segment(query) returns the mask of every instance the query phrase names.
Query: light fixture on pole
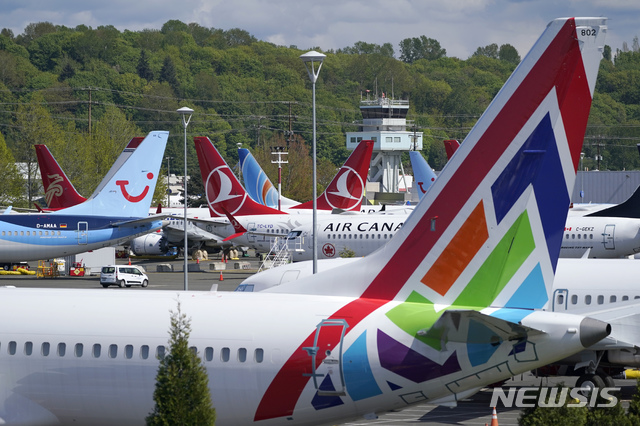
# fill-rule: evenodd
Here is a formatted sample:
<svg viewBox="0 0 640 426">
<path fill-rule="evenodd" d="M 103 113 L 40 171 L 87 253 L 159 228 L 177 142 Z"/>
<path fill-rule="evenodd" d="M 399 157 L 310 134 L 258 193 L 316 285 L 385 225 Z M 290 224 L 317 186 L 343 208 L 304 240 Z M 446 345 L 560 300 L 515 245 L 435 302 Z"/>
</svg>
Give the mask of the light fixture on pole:
<svg viewBox="0 0 640 426">
<path fill-rule="evenodd" d="M 312 95 L 313 125 L 312 166 L 313 181 L 312 186 L 313 207 L 312 242 L 313 246 L 312 250 L 313 256 L 313 274 L 317 273 L 317 195 L 316 142 L 316 102 L 315 85 L 324 59 L 327 55 L 314 51 L 310 51 L 300 56 L 304 63 L 310 79 L 312 83 Z"/>
<path fill-rule="evenodd" d="M 188 291 L 188 252 L 187 229 L 187 155 L 187 128 L 194 110 L 187 107 L 182 107 L 176 111 L 181 115 L 182 122 L 184 129 L 184 174 L 183 178 L 184 192 L 184 218 L 183 222 L 184 230 L 184 290 Z"/>
</svg>

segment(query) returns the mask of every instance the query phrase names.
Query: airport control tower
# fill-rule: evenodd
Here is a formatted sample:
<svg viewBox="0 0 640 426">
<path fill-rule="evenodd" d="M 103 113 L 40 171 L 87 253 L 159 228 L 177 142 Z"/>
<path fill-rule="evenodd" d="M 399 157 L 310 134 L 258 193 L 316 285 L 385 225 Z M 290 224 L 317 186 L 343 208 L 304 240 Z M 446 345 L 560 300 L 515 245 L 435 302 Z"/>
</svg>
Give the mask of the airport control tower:
<svg viewBox="0 0 640 426">
<path fill-rule="evenodd" d="M 402 151 L 421 150 L 423 146 L 423 133 L 408 130 L 406 116 L 409 109 L 409 101 L 389 98 L 383 93 L 376 99 L 361 99 L 360 108 L 363 118 L 358 132 L 347 132 L 347 148 L 353 150 L 359 141 L 370 139 L 374 141 L 373 154 L 369 176 L 369 182 L 379 183 L 378 193 L 398 193 L 402 170 L 401 157 Z"/>
</svg>

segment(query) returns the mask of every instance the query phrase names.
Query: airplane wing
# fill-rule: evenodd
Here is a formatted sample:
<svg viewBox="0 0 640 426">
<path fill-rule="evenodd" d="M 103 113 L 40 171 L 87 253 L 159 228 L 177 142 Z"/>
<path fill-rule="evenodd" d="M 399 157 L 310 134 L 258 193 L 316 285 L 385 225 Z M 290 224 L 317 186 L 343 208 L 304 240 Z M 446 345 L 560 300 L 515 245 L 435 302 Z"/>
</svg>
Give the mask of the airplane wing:
<svg viewBox="0 0 640 426">
<path fill-rule="evenodd" d="M 156 221 L 160 221 L 172 216 L 168 214 L 161 214 L 159 215 L 154 215 L 141 218 L 137 218 L 130 220 L 121 221 L 112 223 L 110 227 L 126 227 L 137 226 L 144 223 L 150 223 Z"/>
</svg>

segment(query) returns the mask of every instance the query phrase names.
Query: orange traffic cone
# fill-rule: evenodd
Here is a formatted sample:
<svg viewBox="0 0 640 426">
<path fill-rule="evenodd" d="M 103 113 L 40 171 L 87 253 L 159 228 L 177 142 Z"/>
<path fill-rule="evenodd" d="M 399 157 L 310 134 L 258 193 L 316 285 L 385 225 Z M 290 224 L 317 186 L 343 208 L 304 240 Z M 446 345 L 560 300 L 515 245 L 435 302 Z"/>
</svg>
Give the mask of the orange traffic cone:
<svg viewBox="0 0 640 426">
<path fill-rule="evenodd" d="M 223 275 L 221 270 L 220 274 L 219 281 L 223 281 L 224 280 Z"/>
<path fill-rule="evenodd" d="M 196 258 L 196 264 L 199 264 L 200 259 L 198 258 Z"/>
<path fill-rule="evenodd" d="M 129 267 L 131 265 L 131 261 L 129 256 L 128 263 Z"/>
<path fill-rule="evenodd" d="M 492 418 L 491 421 L 490 426 L 499 426 L 498 423 L 496 408 L 494 406 L 493 408 Z"/>
</svg>

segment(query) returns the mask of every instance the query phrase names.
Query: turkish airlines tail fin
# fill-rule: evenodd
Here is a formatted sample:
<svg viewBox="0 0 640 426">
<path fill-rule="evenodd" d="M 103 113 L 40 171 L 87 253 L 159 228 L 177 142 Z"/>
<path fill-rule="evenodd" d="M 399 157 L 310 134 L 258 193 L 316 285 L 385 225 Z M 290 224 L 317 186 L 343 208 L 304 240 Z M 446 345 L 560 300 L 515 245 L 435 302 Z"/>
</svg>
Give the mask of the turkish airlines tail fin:
<svg viewBox="0 0 640 426">
<path fill-rule="evenodd" d="M 208 137 L 195 137 L 194 140 L 203 182 L 210 211 L 212 217 L 226 217 L 225 211 L 235 216 L 259 214 L 282 214 L 282 212 L 258 203 L 249 197 L 247 193 Z"/>
<path fill-rule="evenodd" d="M 354 150 L 323 193 L 317 199 L 317 209 L 324 210 L 332 210 L 337 209 L 347 211 L 360 211 L 362 200 L 364 193 L 373 150 L 373 140 L 362 140 Z M 313 200 L 291 207 L 297 209 L 313 209 Z"/>
<path fill-rule="evenodd" d="M 47 204 L 46 210 L 56 210 L 69 207 L 83 202 L 87 199 L 82 197 L 77 191 L 57 162 L 46 145 L 40 144 L 34 144 L 36 154 L 45 193 L 45 200 Z"/>
<path fill-rule="evenodd" d="M 83 203 L 64 209 L 64 214 L 91 215 L 110 215 L 122 217 L 147 217 L 156 185 L 168 137 L 168 131 L 152 131 L 144 139 L 135 138 L 130 142 L 92 196 Z"/>
</svg>

